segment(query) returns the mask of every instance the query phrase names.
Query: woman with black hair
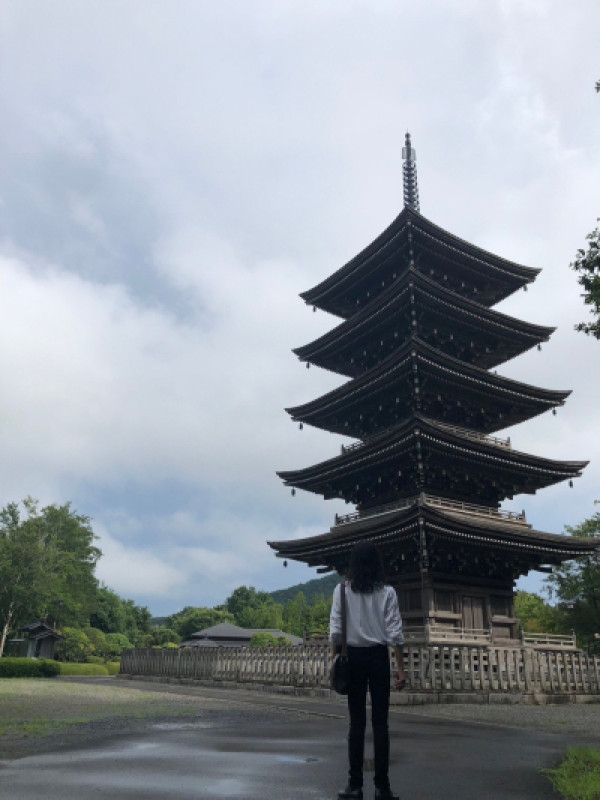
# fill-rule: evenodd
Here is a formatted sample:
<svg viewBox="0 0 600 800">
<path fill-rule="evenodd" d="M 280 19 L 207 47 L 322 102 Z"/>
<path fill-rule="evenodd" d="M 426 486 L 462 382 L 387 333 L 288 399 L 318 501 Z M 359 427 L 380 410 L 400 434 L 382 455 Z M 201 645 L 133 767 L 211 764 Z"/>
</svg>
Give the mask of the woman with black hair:
<svg viewBox="0 0 600 800">
<path fill-rule="evenodd" d="M 384 585 L 384 569 L 380 553 L 374 544 L 365 541 L 356 543 L 352 549 L 345 584 L 347 643 L 349 670 L 348 706 L 350 721 L 348 738 L 349 778 L 346 788 L 338 793 L 339 800 L 362 800 L 364 745 L 366 722 L 366 695 L 368 687 L 371 696 L 374 751 L 375 800 L 400 800 L 391 790 L 389 782 L 389 738 L 388 723 L 391 674 L 388 646 L 394 646 L 398 668 L 395 675 L 395 687 L 401 690 L 405 685 L 402 645 L 404 641 L 397 597 L 393 587 Z M 334 589 L 330 621 L 330 640 L 332 657 L 339 651 L 342 638 L 341 584 Z"/>
</svg>

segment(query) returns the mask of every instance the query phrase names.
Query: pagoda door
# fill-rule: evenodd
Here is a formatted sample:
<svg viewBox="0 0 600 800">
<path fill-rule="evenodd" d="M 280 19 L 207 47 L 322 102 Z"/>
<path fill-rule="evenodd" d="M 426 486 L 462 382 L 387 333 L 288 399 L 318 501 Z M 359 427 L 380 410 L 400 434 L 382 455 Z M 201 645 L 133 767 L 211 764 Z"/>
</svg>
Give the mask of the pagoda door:
<svg viewBox="0 0 600 800">
<path fill-rule="evenodd" d="M 482 630 L 485 626 L 484 603 L 484 597 L 476 596 L 463 595 L 462 600 L 462 620 L 463 628 L 468 629 L 475 629 Z"/>
</svg>

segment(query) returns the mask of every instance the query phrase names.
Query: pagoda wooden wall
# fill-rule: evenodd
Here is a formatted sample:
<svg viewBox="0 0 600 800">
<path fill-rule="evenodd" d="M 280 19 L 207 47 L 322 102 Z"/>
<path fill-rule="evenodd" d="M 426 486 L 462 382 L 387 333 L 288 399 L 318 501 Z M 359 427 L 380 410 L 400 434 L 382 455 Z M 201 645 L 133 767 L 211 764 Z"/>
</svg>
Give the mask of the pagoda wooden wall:
<svg viewBox="0 0 600 800">
<path fill-rule="evenodd" d="M 389 582 L 396 588 L 403 622 L 406 627 L 432 624 L 438 629 L 447 629 L 449 636 L 454 629 L 458 634 L 460 630 L 491 631 L 492 641 L 516 640 L 517 621 L 514 615 L 514 581 L 487 580 L 453 575 L 434 574 L 428 573 L 390 577 Z"/>
</svg>

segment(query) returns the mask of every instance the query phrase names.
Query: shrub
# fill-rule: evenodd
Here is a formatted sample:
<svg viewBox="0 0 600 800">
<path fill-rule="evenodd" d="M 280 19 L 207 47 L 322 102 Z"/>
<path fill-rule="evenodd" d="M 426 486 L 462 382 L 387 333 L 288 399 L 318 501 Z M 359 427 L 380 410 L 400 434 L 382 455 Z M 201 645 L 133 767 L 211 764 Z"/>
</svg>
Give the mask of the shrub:
<svg viewBox="0 0 600 800">
<path fill-rule="evenodd" d="M 105 633 L 101 630 L 94 627 L 88 626 L 83 629 L 83 631 L 93 646 L 93 652 L 94 656 L 100 658 L 103 663 L 109 654 L 109 648 L 106 639 Z M 96 662 L 88 662 L 92 664 Z"/>
<path fill-rule="evenodd" d="M 111 661 L 104 664 L 107 670 L 109 675 L 115 675 L 119 674 L 120 670 L 120 661 Z"/>
<path fill-rule="evenodd" d="M 266 632 L 260 632 L 253 635 L 250 640 L 250 647 L 269 647 L 278 646 L 281 644 L 277 638 L 273 634 Z"/>
<path fill-rule="evenodd" d="M 56 648 L 56 654 L 59 661 L 76 662 L 84 662 L 87 657 L 92 654 L 93 646 L 87 636 L 82 630 L 71 627 L 65 627 L 62 631 L 64 639 L 58 642 Z"/>
<path fill-rule="evenodd" d="M 585 747 L 575 747 L 568 750 L 563 761 L 556 769 L 544 771 L 551 781 L 555 790 L 566 800 L 593 800 L 600 796 L 600 752 L 597 748 Z"/>
<path fill-rule="evenodd" d="M 60 670 L 58 663 L 50 660 L 42 659 L 18 658 L 2 658 L 0 661 L 0 678 L 8 678 L 15 677 L 19 678 L 28 677 L 36 678 L 43 677 L 52 677 L 59 674 Z"/>
<path fill-rule="evenodd" d="M 106 666 L 98 664 L 80 663 L 66 663 L 62 662 L 59 665 L 61 675 L 66 676 L 108 676 L 109 672 Z"/>
<path fill-rule="evenodd" d="M 56 660 L 43 659 L 38 662 L 40 665 L 40 670 L 43 677 L 54 677 L 60 674 L 60 665 Z"/>
<path fill-rule="evenodd" d="M 106 635 L 107 651 L 110 657 L 119 656 L 123 649 L 128 649 L 132 647 L 132 645 L 128 638 L 123 634 L 119 633 L 110 633 Z"/>
<path fill-rule="evenodd" d="M 104 659 L 98 656 L 91 655 L 86 657 L 86 662 L 84 663 L 93 664 L 105 664 Z"/>
</svg>

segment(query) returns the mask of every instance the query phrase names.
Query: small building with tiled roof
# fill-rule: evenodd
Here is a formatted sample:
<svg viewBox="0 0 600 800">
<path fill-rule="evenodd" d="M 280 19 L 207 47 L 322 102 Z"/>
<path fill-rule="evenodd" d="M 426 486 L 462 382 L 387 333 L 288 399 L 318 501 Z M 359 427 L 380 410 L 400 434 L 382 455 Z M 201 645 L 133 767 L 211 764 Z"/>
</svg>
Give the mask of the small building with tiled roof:
<svg viewBox="0 0 600 800">
<path fill-rule="evenodd" d="M 303 639 L 276 629 L 253 629 L 243 628 L 227 622 L 223 622 L 195 633 L 181 643 L 180 647 L 201 646 L 209 647 L 220 646 L 237 647 L 248 646 L 254 634 L 267 633 L 278 639 L 282 636 L 293 645 L 302 644 Z"/>
</svg>

